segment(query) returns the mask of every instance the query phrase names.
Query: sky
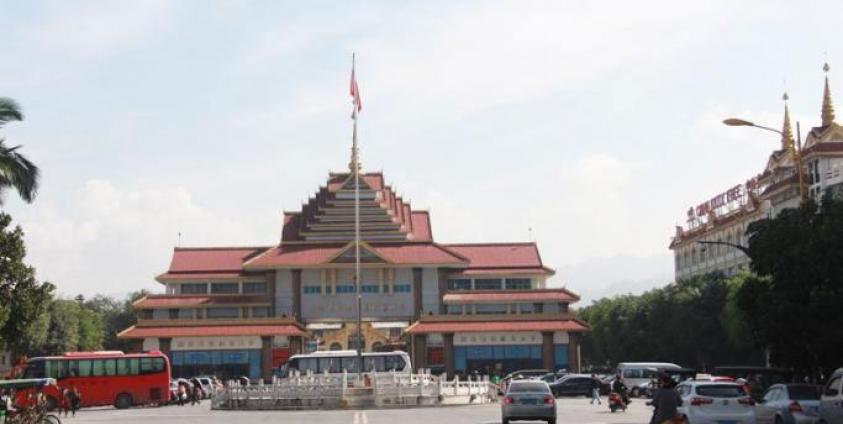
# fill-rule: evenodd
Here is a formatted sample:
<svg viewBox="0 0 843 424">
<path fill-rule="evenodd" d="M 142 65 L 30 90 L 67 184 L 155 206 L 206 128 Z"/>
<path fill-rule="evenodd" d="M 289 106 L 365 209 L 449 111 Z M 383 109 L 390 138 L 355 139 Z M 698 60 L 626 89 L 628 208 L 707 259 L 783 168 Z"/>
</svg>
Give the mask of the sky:
<svg viewBox="0 0 843 424">
<path fill-rule="evenodd" d="M 295 210 L 325 182 L 329 171 L 347 170 L 351 135 L 349 80 L 352 51 L 357 54 L 357 74 L 363 101 L 359 130 L 363 170 L 382 172 L 415 209 L 429 209 L 437 242 L 537 241 L 544 262 L 558 271 L 549 283 L 582 294 L 584 304 L 600 297 L 641 292 L 671 282 L 674 262 L 667 245 L 687 209 L 757 174 L 779 142 L 775 133 L 721 125 L 731 115 L 778 128 L 783 120 L 782 92 L 789 92 L 792 116 L 806 128 L 819 125 L 824 61 L 829 61 L 832 92 L 843 92 L 843 50 L 834 18 L 843 12 L 843 3 L 832 1 L 541 1 L 295 2 L 269 1 L 0 1 L 0 22 L 5 40 L 0 57 L 0 95 L 18 100 L 26 119 L 0 129 L 0 134 L 43 169 L 38 198 L 27 205 L 10 191 L 1 206 L 25 230 L 29 262 L 64 295 L 122 294 L 141 289 L 164 291 L 153 277 L 167 269 L 174 246 L 266 246 L 279 243 L 282 210 Z"/>
</svg>

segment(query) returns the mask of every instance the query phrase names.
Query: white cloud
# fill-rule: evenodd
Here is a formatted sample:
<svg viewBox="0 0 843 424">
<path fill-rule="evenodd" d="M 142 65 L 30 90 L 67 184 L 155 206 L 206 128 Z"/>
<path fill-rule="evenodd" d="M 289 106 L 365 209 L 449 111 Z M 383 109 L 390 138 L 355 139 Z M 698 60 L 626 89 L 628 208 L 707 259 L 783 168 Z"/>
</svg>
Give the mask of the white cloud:
<svg viewBox="0 0 843 424">
<path fill-rule="evenodd" d="M 178 240 L 178 232 L 182 233 L 182 245 L 216 246 L 221 245 L 253 245 L 257 242 L 271 240 L 271 234 L 258 234 L 248 222 L 217 215 L 196 203 L 186 189 L 178 187 L 165 187 L 133 189 L 116 186 L 108 180 L 88 180 L 84 186 L 72 193 L 64 204 L 51 203 L 46 199 L 39 199 L 38 208 L 28 214 L 23 212 L 16 214 L 26 234 L 29 255 L 28 259 L 38 270 L 40 278 L 47 279 L 57 284 L 60 292 L 68 294 L 83 293 L 123 293 L 143 287 L 160 290 L 153 278 L 157 273 L 166 271 L 172 251 Z"/>
</svg>

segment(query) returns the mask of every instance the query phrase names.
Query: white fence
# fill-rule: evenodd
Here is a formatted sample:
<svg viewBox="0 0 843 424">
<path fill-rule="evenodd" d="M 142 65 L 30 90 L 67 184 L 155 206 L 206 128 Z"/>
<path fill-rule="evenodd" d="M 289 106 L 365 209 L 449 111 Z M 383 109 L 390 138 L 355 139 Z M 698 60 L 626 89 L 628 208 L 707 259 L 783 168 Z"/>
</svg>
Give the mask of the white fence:
<svg viewBox="0 0 843 424">
<path fill-rule="evenodd" d="M 213 409 L 323 409 L 379 407 L 425 406 L 483 403 L 496 402 L 497 387 L 485 377 L 477 380 L 461 381 L 457 378 L 450 380 L 426 374 L 411 374 L 388 372 L 379 373 L 371 372 L 359 376 L 355 374 L 336 374 L 298 375 L 268 384 L 241 386 L 231 381 L 226 389 L 214 396 L 212 403 Z"/>
</svg>

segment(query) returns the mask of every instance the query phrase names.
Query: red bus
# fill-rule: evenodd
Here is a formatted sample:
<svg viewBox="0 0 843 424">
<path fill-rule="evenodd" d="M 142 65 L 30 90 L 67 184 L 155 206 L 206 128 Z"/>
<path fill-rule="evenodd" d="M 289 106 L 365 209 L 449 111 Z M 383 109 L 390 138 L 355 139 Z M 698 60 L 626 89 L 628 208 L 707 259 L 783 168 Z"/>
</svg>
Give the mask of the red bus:
<svg viewBox="0 0 843 424">
<path fill-rule="evenodd" d="M 168 403 L 171 373 L 170 362 L 165 354 L 155 351 L 145 353 L 127 354 L 120 351 L 102 351 L 98 352 L 69 352 L 62 356 L 30 358 L 22 370 L 21 378 L 55 378 L 58 387 L 47 386 L 43 391 L 47 398 L 48 408 L 55 408 L 60 398 L 60 389 L 76 387 L 80 394 L 83 407 L 113 405 L 117 408 L 124 409 L 133 405 L 156 404 L 162 405 Z M 32 388 L 18 393 L 18 400 L 24 402 Z"/>
</svg>

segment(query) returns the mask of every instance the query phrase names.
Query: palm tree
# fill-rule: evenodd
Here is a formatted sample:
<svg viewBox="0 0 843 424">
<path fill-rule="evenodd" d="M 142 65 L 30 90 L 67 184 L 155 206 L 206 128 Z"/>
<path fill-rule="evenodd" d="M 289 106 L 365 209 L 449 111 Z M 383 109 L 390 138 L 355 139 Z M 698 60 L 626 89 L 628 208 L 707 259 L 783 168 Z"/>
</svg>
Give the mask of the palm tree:
<svg viewBox="0 0 843 424">
<path fill-rule="evenodd" d="M 17 151 L 21 146 L 8 147 L 5 143 L 5 139 L 0 136 L 0 194 L 8 188 L 13 187 L 24 201 L 31 203 L 37 192 L 39 176 L 39 168 Z M 24 117 L 18 104 L 10 98 L 0 97 L 0 128 L 10 121 L 22 121 Z M 0 204 L 2 204 L 2 197 L 0 197 Z"/>
</svg>

